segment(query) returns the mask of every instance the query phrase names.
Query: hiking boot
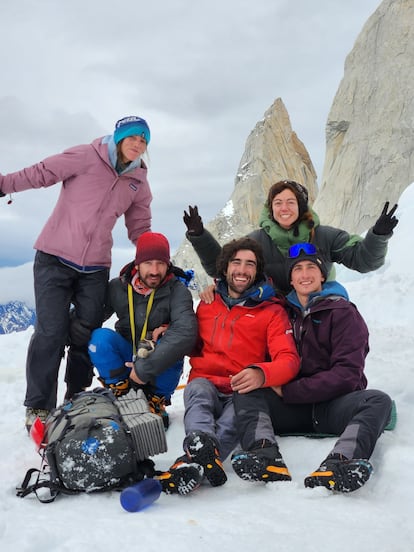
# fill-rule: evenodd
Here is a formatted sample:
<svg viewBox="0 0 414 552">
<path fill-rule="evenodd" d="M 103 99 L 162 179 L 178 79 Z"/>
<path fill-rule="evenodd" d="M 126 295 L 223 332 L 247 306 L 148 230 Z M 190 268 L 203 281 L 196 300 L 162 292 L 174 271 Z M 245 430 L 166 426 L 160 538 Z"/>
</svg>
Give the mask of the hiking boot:
<svg viewBox="0 0 414 552">
<path fill-rule="evenodd" d="M 372 466 L 368 460 L 364 459 L 347 459 L 339 454 L 332 454 L 325 459 L 317 470 L 304 479 L 304 483 L 305 487 L 313 488 L 318 486 L 322 486 L 332 491 L 344 492 L 345 493 L 355 491 L 364 485 L 369 478 L 373 470 Z"/>
<path fill-rule="evenodd" d="M 166 402 L 165 397 L 160 397 L 156 395 L 152 395 L 148 397 L 148 402 L 151 413 L 157 414 L 157 415 L 161 416 L 164 426 L 165 430 L 167 430 L 169 426 L 169 416 L 166 410 Z"/>
<path fill-rule="evenodd" d="M 27 431 L 30 435 L 30 430 L 36 418 L 39 417 L 42 422 L 46 422 L 45 421 L 51 411 L 44 409 L 39 409 L 30 407 L 26 407 L 26 415 L 25 426 L 27 430 Z"/>
<path fill-rule="evenodd" d="M 242 479 L 246 481 L 291 481 L 291 476 L 276 444 L 266 440 L 262 440 L 254 444 L 251 450 L 237 452 L 232 455 L 232 466 L 237 475 Z"/>
<path fill-rule="evenodd" d="M 187 435 L 184 441 L 184 449 L 189 459 L 194 462 L 201 465 L 204 471 L 205 476 L 211 485 L 214 487 L 223 485 L 227 481 L 227 477 L 222 465 L 219 454 L 216 441 L 212 437 L 205 433 L 200 431 L 193 431 Z"/>
<path fill-rule="evenodd" d="M 199 464 L 193 463 L 188 463 L 186 456 L 177 459 L 175 463 L 165 472 L 159 473 L 153 478 L 160 481 L 163 491 L 167 494 L 175 494 L 186 495 L 198 488 L 202 482 L 203 476 L 203 469 Z"/>
</svg>

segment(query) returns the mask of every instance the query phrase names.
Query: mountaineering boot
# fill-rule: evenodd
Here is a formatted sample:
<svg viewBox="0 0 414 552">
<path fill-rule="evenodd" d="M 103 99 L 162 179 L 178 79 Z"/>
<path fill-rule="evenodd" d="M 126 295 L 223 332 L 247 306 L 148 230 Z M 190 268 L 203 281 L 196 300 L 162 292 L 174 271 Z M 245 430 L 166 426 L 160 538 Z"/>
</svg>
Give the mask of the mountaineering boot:
<svg viewBox="0 0 414 552">
<path fill-rule="evenodd" d="M 164 397 L 160 397 L 156 395 L 148 395 L 148 402 L 151 413 L 159 415 L 162 419 L 164 426 L 165 430 L 167 430 L 169 426 L 169 416 L 166 410 L 166 401 Z"/>
<path fill-rule="evenodd" d="M 332 491 L 344 492 L 345 493 L 355 491 L 364 485 L 369 478 L 373 470 L 372 466 L 368 460 L 364 459 L 347 459 L 341 455 L 336 453 L 330 455 L 325 459 L 317 470 L 304 479 L 304 483 L 305 487 L 313 488 L 318 486 L 322 486 Z"/>
<path fill-rule="evenodd" d="M 232 466 L 237 475 L 242 479 L 246 481 L 291 481 L 291 476 L 287 467 L 283 460 L 278 447 L 276 443 L 272 443 L 266 439 L 255 443 L 250 451 L 239 451 L 232 455 Z"/>
<path fill-rule="evenodd" d="M 26 407 L 26 415 L 25 426 L 29 434 L 30 434 L 30 430 L 36 418 L 39 417 L 42 422 L 44 422 L 49 414 L 50 411 L 45 409 L 39 409 L 30 407 Z"/>
<path fill-rule="evenodd" d="M 205 476 L 211 485 L 214 487 L 223 485 L 227 480 L 227 477 L 222 465 L 220 458 L 216 441 L 209 435 L 200 431 L 193 431 L 188 434 L 184 441 L 184 449 L 189 460 L 201 465 L 203 468 Z"/>
<path fill-rule="evenodd" d="M 175 494 L 186 495 L 198 488 L 202 482 L 203 476 L 203 468 L 199 464 L 193 463 L 188 463 L 188 457 L 184 456 L 177 459 L 175 463 L 165 472 L 158 473 L 154 478 L 160 481 L 163 491 L 167 494 Z"/>
</svg>

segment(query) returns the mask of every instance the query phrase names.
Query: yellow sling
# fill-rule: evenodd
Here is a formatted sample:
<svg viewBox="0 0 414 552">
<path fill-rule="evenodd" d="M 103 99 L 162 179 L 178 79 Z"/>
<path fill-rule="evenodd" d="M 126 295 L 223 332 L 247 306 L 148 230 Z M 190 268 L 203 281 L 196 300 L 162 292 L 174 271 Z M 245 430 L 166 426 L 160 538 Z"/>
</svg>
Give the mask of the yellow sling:
<svg viewBox="0 0 414 552">
<path fill-rule="evenodd" d="M 128 284 L 128 301 L 130 324 L 131 332 L 133 348 L 133 361 L 135 361 L 137 352 L 136 342 L 135 325 L 134 315 L 133 292 L 132 284 Z M 142 340 L 146 338 L 147 329 L 149 314 L 151 310 L 153 303 L 155 291 L 153 288 L 150 295 L 148 300 L 145 319 L 140 338 Z"/>
</svg>

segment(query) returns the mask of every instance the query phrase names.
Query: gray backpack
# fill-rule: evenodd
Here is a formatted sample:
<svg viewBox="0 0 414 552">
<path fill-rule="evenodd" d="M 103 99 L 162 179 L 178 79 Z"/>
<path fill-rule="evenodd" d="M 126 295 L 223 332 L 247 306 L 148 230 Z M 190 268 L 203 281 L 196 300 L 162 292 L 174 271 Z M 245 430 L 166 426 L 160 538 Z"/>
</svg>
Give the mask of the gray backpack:
<svg viewBox="0 0 414 552">
<path fill-rule="evenodd" d="M 110 390 L 100 388 L 95 390 L 80 393 L 51 412 L 45 422 L 45 432 L 42 453 L 42 466 L 40 470 L 32 469 L 28 471 L 22 484 L 17 490 L 17 496 L 25 496 L 33 492 L 43 502 L 52 502 L 59 493 L 70 494 L 123 488 L 146 477 L 155 475 L 154 464 L 148 457 L 167 451 L 164 426 L 161 417 L 151 413 L 144 393 L 140 390 L 131 389 L 126 395 L 116 398 Z M 42 488 L 47 488 L 50 492 L 50 496 L 43 497 L 37 491 Z M 34 484 L 29 484 L 35 473 L 37 478 Z"/>
</svg>

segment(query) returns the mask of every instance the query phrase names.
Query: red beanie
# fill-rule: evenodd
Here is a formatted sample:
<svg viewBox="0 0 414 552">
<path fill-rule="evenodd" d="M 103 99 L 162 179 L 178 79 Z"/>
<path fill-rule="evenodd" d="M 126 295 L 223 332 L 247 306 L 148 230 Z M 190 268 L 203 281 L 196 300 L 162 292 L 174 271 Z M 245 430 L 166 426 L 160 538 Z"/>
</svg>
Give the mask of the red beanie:
<svg viewBox="0 0 414 552">
<path fill-rule="evenodd" d="M 163 234 L 152 232 L 145 232 L 139 236 L 137 241 L 135 263 L 137 265 L 145 261 L 152 260 L 158 260 L 170 265 L 170 247 L 167 239 Z"/>
</svg>

